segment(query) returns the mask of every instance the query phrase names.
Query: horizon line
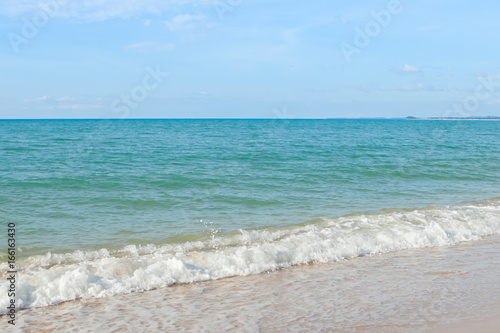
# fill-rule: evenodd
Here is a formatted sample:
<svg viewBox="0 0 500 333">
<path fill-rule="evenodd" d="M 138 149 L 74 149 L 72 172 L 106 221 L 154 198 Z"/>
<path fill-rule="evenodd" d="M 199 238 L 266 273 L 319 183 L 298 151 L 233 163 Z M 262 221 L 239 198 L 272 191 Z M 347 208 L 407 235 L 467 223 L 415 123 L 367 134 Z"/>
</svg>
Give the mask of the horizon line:
<svg viewBox="0 0 500 333">
<path fill-rule="evenodd" d="M 338 117 L 316 118 L 209 118 L 193 117 L 191 118 L 0 118 L 0 121 L 19 120 L 364 120 L 378 120 L 389 119 L 397 120 L 399 119 L 406 120 L 407 117 L 360 117 L 356 118 L 346 117 Z M 419 119 L 426 119 L 424 118 L 416 118 Z"/>
<path fill-rule="evenodd" d="M 487 116 L 480 116 L 458 117 L 445 117 L 439 116 L 417 117 L 412 116 L 398 117 L 344 117 L 300 118 L 294 117 L 296 118 L 226 118 L 222 117 L 218 118 L 205 118 L 201 117 L 181 118 L 0 118 L 0 121 L 11 121 L 34 120 L 451 120 L 458 120 L 465 119 L 463 120 L 486 119 L 499 119 L 500 116 L 494 116 L 491 115 Z"/>
</svg>

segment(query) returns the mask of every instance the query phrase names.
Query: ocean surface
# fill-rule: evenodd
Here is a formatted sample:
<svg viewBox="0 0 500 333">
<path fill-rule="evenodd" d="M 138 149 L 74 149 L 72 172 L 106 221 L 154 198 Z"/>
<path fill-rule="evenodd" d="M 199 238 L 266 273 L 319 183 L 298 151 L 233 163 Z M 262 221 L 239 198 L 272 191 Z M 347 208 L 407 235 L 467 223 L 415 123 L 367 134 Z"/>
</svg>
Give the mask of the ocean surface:
<svg viewBox="0 0 500 333">
<path fill-rule="evenodd" d="M 110 296 L 186 283 L 269 272 L 296 265 L 332 262 L 375 254 L 428 247 L 443 247 L 500 233 L 500 121 L 318 120 L 277 120 L 52 120 L 0 121 L 0 216 L 6 245 L 8 223 L 16 223 L 19 304 L 24 308 L 45 306 L 80 298 Z M 0 314 L 6 311 L 8 286 L 4 278 L 8 269 L 6 251 L 1 251 Z"/>
</svg>

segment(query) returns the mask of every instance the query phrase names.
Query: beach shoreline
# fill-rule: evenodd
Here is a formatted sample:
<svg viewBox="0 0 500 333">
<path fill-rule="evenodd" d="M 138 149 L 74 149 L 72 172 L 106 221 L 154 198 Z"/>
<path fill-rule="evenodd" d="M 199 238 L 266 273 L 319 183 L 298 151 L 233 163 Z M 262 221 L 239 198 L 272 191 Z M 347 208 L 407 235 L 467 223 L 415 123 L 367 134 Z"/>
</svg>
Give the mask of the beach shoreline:
<svg viewBox="0 0 500 333">
<path fill-rule="evenodd" d="M 500 235 L 494 235 L 479 241 L 468 242 L 442 248 L 429 248 L 403 251 L 363 257 L 334 263 L 303 265 L 268 273 L 181 285 L 100 299 L 90 298 L 67 302 L 59 305 L 20 311 L 19 323 L 24 332 L 57 331 L 65 330 L 110 332 L 143 331 L 149 332 L 164 331 L 190 332 L 195 331 L 287 332 L 291 331 L 340 332 L 407 332 L 457 332 L 458 328 L 483 327 L 485 333 L 499 321 L 496 311 L 500 305 Z M 485 319 L 492 324 L 484 326 Z"/>
</svg>

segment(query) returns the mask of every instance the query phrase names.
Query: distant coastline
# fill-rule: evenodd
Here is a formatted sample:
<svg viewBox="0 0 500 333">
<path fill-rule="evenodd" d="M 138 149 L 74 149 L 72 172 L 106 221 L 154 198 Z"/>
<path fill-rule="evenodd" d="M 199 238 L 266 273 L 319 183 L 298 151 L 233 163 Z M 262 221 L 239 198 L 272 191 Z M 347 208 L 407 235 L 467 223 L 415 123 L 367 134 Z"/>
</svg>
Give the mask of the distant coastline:
<svg viewBox="0 0 500 333">
<path fill-rule="evenodd" d="M 409 116 L 404 119 L 409 120 L 472 120 L 493 121 L 500 121 L 500 117 L 493 116 L 479 117 L 429 117 L 421 118 L 410 116 Z"/>
</svg>

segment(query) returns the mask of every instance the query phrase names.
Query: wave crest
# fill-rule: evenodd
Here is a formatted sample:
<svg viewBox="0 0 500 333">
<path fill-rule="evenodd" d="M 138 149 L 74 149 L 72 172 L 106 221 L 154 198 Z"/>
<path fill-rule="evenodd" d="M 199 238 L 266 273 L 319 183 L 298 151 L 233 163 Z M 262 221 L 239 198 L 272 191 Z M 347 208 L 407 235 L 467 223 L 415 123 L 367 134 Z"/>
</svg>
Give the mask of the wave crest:
<svg viewBox="0 0 500 333">
<path fill-rule="evenodd" d="M 50 254 L 29 257 L 20 264 L 17 289 L 19 303 L 22 308 L 45 306 L 85 297 L 100 297 L 164 287 L 174 284 L 195 282 L 234 276 L 242 276 L 276 270 L 300 264 L 332 262 L 372 254 L 427 247 L 445 246 L 500 233 L 500 199 L 495 199 L 472 205 L 354 215 L 331 219 L 324 219 L 318 223 L 275 230 L 241 230 L 237 233 L 212 237 L 208 240 L 175 244 L 138 246 L 129 245 L 118 251 L 77 251 L 65 254 Z M 9 301 L 7 297 L 8 286 L 4 279 L 0 285 L 0 307 L 4 313 Z M 7 270 L 5 263 L 0 268 L 5 277 Z"/>
</svg>

